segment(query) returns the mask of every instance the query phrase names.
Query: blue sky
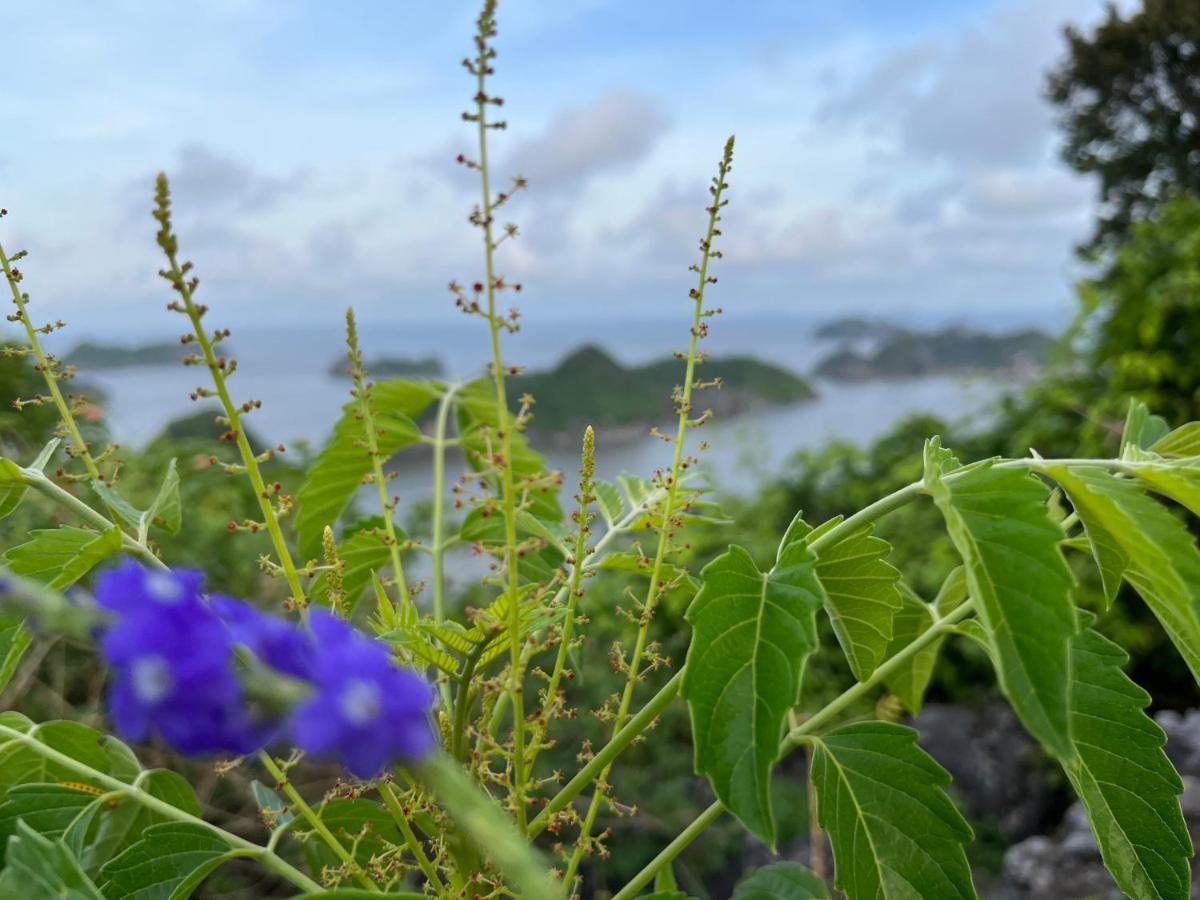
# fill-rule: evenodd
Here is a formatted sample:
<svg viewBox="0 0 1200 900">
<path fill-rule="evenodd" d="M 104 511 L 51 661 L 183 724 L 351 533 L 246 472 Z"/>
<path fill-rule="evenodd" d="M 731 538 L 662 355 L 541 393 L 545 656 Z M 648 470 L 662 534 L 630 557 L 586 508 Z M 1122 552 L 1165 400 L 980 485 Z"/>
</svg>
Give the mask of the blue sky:
<svg viewBox="0 0 1200 900">
<path fill-rule="evenodd" d="M 1061 25 L 1094 22 L 1102 12 L 1100 0 L 869 0 L 719 3 L 706 0 L 501 0 L 497 89 L 511 126 L 494 143 L 497 172 L 528 176 L 532 189 L 508 210 L 523 230 L 502 256 L 503 272 L 525 283 L 524 312 L 545 317 L 670 315 L 687 292 L 689 263 L 704 222 L 705 188 L 727 133 L 739 136 L 721 279 L 721 304 L 750 313 L 1037 317 L 1069 305 L 1073 243 L 1087 235 L 1093 187 L 1056 163 L 1052 112 L 1040 98 L 1044 70 L 1061 51 Z M 369 321 L 446 317 L 451 313 L 445 282 L 478 277 L 477 237 L 465 223 L 475 185 L 451 160 L 470 147 L 471 131 L 457 118 L 473 89 L 459 62 L 469 49 L 475 3 L 207 1 L 188 4 L 67 0 L 50 5 L 2 1 L 5 89 L 0 99 L 0 204 L 11 210 L 0 229 L 6 248 L 29 247 L 25 283 L 44 314 L 101 334 L 159 319 L 165 299 L 148 211 L 153 173 L 165 168 L 175 181 L 179 235 L 224 323 L 335 322 L 349 302 Z"/>
</svg>

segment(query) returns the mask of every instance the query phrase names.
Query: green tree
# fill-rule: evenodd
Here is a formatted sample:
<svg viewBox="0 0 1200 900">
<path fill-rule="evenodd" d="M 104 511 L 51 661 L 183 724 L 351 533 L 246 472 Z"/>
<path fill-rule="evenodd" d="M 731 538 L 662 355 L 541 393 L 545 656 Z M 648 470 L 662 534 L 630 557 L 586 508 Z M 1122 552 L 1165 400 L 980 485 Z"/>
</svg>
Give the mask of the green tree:
<svg viewBox="0 0 1200 900">
<path fill-rule="evenodd" d="M 1101 210 L 1090 250 L 1108 250 L 1116 246 L 1134 222 L 1146 219 L 1161 202 L 1179 193 L 1200 193 L 1200 4 L 1175 0 L 1144 0 L 1142 8 L 1126 18 L 1110 3 L 1106 19 L 1089 35 L 1069 26 L 1065 32 L 1068 48 L 1064 58 L 1048 77 L 1048 96 L 1062 110 L 1061 122 L 1066 138 L 1062 151 L 1063 159 L 1079 172 L 1099 175 Z"/>
</svg>

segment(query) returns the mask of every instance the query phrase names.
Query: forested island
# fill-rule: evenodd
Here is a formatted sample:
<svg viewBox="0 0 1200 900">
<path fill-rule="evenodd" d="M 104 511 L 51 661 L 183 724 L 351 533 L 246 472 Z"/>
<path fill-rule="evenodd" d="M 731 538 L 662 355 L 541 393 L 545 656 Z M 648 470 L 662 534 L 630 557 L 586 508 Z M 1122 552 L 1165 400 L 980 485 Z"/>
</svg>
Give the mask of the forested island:
<svg viewBox="0 0 1200 900">
<path fill-rule="evenodd" d="M 66 361 L 81 368 L 102 369 L 141 366 L 157 366 L 177 363 L 190 353 L 195 353 L 195 348 L 184 345 L 177 341 L 157 341 L 131 346 L 88 341 L 82 341 L 66 354 Z"/>
<path fill-rule="evenodd" d="M 435 377 L 443 374 L 444 370 L 441 360 L 433 355 L 418 358 L 382 357 L 365 360 L 363 366 L 368 375 L 373 378 L 422 376 Z M 336 377 L 350 378 L 350 372 L 345 355 L 340 355 L 327 366 L 327 373 Z"/>
<path fill-rule="evenodd" d="M 844 344 L 821 360 L 813 371 L 817 376 L 831 380 L 850 381 L 942 375 L 963 375 L 985 373 L 1021 374 L 1034 372 L 1043 366 L 1055 340 L 1037 329 L 1026 329 L 1002 333 L 986 332 L 963 326 L 954 326 L 932 331 L 920 331 L 876 323 L 864 332 L 852 331 L 850 327 L 836 328 L 837 322 L 818 329 L 817 335 L 829 336 L 875 338 L 871 349 L 863 350 Z M 845 324 L 858 320 L 840 320 Z"/>
<path fill-rule="evenodd" d="M 636 366 L 624 366 L 598 346 L 586 345 L 570 353 L 553 369 L 523 375 L 513 383 L 518 392 L 532 394 L 536 399 L 531 429 L 545 435 L 576 435 L 587 425 L 641 430 L 670 420 L 672 413 L 671 390 L 682 381 L 682 363 L 671 357 Z M 712 358 L 698 369 L 698 378 L 709 381 L 720 377 L 721 385 L 700 393 L 694 403 L 697 415 L 709 407 L 720 416 L 734 415 L 756 407 L 809 401 L 816 393 L 804 378 L 783 368 L 748 357 Z"/>
</svg>

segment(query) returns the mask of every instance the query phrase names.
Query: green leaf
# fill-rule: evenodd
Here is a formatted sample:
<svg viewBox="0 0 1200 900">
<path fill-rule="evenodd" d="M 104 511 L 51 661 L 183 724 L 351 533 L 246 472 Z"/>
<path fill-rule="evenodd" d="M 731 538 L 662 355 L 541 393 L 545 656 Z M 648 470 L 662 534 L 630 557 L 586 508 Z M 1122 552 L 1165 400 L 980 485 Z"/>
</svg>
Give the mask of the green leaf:
<svg viewBox="0 0 1200 900">
<path fill-rule="evenodd" d="M 829 895 L 824 881 L 803 865 L 793 862 L 779 862 L 759 869 L 739 882 L 730 900 L 828 900 Z"/>
<path fill-rule="evenodd" d="M 674 873 L 673 866 L 668 862 L 657 870 L 653 884 L 653 890 L 656 892 L 677 892 L 678 885 Z"/>
<path fill-rule="evenodd" d="M 13 574 L 25 576 L 55 588 L 66 587 L 84 575 L 98 562 L 121 549 L 121 532 L 117 526 L 104 532 L 98 533 L 68 526 L 55 529 L 43 529 L 30 532 L 32 540 L 9 549 L 3 556 L 4 562 Z"/>
<path fill-rule="evenodd" d="M 102 895 L 61 841 L 54 841 L 40 835 L 24 822 L 18 822 L 15 835 L 8 842 L 6 865 L 0 876 L 0 896 L 25 900 L 103 900 Z"/>
<path fill-rule="evenodd" d="M 1121 444 L 1123 456 L 1129 446 L 1147 450 L 1157 442 L 1167 436 L 1170 430 L 1165 420 L 1158 416 L 1151 414 L 1147 405 L 1141 401 L 1131 400 L 1123 432 Z"/>
<path fill-rule="evenodd" d="M 851 900 L 862 898 L 973 898 L 975 894 L 964 845 L 973 839 L 972 831 L 943 791 L 951 777 L 916 744 L 916 731 L 893 723 L 871 722 L 844 726 L 820 738 L 813 738 L 812 780 L 816 791 L 818 820 L 830 837 L 835 861 L 836 885 Z"/>
<path fill-rule="evenodd" d="M 114 486 L 100 481 L 89 482 L 93 490 L 103 501 L 108 508 L 122 523 L 135 531 L 139 528 L 145 513 L 126 500 Z"/>
<path fill-rule="evenodd" d="M 1056 755 L 1070 754 L 1068 683 L 1070 642 L 1078 627 L 1071 595 L 1073 579 L 1060 550 L 1062 531 L 1047 515 L 1048 487 L 1027 472 L 984 465 L 944 479 L 937 467 L 927 469 L 926 484 L 945 519 L 948 532 L 964 564 L 969 594 L 974 599 L 979 619 L 988 634 L 1001 687 L 1029 732 Z"/>
<path fill-rule="evenodd" d="M 63 589 L 76 582 L 85 575 L 96 565 L 107 557 L 120 552 L 122 547 L 122 532 L 118 525 L 100 533 L 81 548 L 76 556 L 65 564 L 60 572 L 48 583 L 48 587 L 55 589 Z"/>
<path fill-rule="evenodd" d="M 165 900 L 188 896 L 195 886 L 221 863 L 232 856 L 229 845 L 210 828 L 192 823 L 168 822 L 151 826 L 145 830 L 142 838 L 101 868 L 102 890 L 106 897 L 129 898 L 133 900 Z"/>
<path fill-rule="evenodd" d="M 95 800 L 95 795 L 70 786 L 52 783 L 34 783 L 15 786 L 9 790 L 0 806 L 0 861 L 2 863 L 7 843 L 18 832 L 18 822 L 22 821 L 35 832 L 52 839 L 60 837 L 83 809 Z"/>
<path fill-rule="evenodd" d="M 1137 479 L 1157 493 L 1173 500 L 1186 508 L 1195 515 L 1200 516 L 1200 458 L 1161 460 L 1152 458 L 1136 465 L 1135 474 Z"/>
<path fill-rule="evenodd" d="M 1131 897 L 1185 900 L 1190 896 L 1190 860 L 1193 849 L 1178 797 L 1185 787 L 1163 750 L 1167 736 L 1144 711 L 1152 698 L 1121 671 L 1129 656 L 1119 647 L 1088 627 L 1076 638 L 1073 649 L 1072 722 L 1076 755 L 1063 765 L 1089 816 L 1106 865 L 1121 889 Z"/>
<path fill-rule="evenodd" d="M 624 503 L 617 487 L 611 483 L 597 478 L 593 484 L 593 492 L 595 506 L 607 527 L 611 529 L 614 525 L 625 513 Z"/>
<path fill-rule="evenodd" d="M 901 608 L 901 598 L 896 586 L 901 574 L 885 560 L 892 548 L 887 542 L 873 535 L 873 525 L 868 525 L 823 549 L 819 555 L 817 573 L 825 592 L 825 606 L 837 638 L 857 680 L 865 681 L 884 658 L 893 636 L 893 620 Z M 798 515 L 788 530 L 786 540 L 804 538 L 810 542 L 840 521 L 840 517 L 824 524 L 818 532 L 806 531 L 807 526 Z"/>
<path fill-rule="evenodd" d="M 251 785 L 252 793 L 262 815 L 272 830 L 284 827 L 296 818 L 296 812 L 289 808 L 288 804 L 278 793 L 257 780 L 252 780 Z"/>
<path fill-rule="evenodd" d="M 24 624 L 24 620 L 10 617 L 0 617 L 0 690 L 7 686 L 32 641 L 32 636 Z"/>
<path fill-rule="evenodd" d="M 887 652 L 888 660 L 908 645 L 933 624 L 934 615 L 945 615 L 966 600 L 966 580 L 963 568 L 959 565 L 947 576 L 932 604 L 926 604 L 905 582 L 898 583 L 903 605 L 893 623 L 894 635 Z M 885 685 L 904 705 L 914 715 L 920 711 L 944 638 L 938 637 L 927 646 L 915 653 L 909 661 L 885 678 Z"/>
<path fill-rule="evenodd" d="M 372 468 L 372 462 L 365 445 L 365 434 L 359 404 L 356 400 L 345 405 L 330 439 L 308 472 L 297 492 L 297 513 L 295 523 L 300 557 L 307 560 L 320 556 L 323 528 L 334 524 Z M 438 395 L 438 388 L 434 383 L 399 379 L 377 382 L 371 389 L 371 405 L 376 427 L 378 448 L 382 458 L 386 459 L 402 448 L 420 442 L 421 432 L 414 421 Z"/>
<path fill-rule="evenodd" d="M 1200 456 L 1200 422 L 1191 422 L 1183 425 L 1154 442 L 1148 449 L 1165 457 L 1179 457 Z"/>
<path fill-rule="evenodd" d="M 460 444 L 472 468 L 481 472 L 495 470 L 490 457 L 498 450 L 496 433 L 498 426 L 494 389 L 490 379 L 479 379 L 465 386 L 456 396 L 460 440 Z M 529 480 L 548 474 L 544 458 L 530 447 L 527 436 L 514 430 L 511 435 L 512 465 L 516 490 L 522 494 Z M 558 490 L 557 484 L 528 488 L 528 506 L 526 511 L 540 519 L 557 522 L 562 520 L 563 514 L 557 498 Z M 499 485 L 494 475 L 488 475 L 488 481 L 499 494 Z"/>
<path fill-rule="evenodd" d="M 5 458 L 0 458 L 0 519 L 7 518 L 19 505 L 29 487 L 22 481 L 20 467 L 12 461 Z"/>
<path fill-rule="evenodd" d="M 1136 482 L 1115 476 L 1097 467 L 1071 467 L 1050 464 L 1045 470 L 1063 487 L 1081 519 L 1103 575 L 1111 579 L 1120 572 L 1150 607 L 1199 681 L 1200 677 L 1200 552 L 1184 524 L 1162 506 L 1144 494 Z"/>
<path fill-rule="evenodd" d="M 181 526 L 182 516 L 179 490 L 180 481 L 177 469 L 176 459 L 172 458 L 169 462 L 158 492 L 146 514 L 148 520 L 171 534 L 176 534 Z"/>
<path fill-rule="evenodd" d="M 533 583 L 548 583 L 559 573 L 566 555 L 563 548 L 561 536 L 553 530 L 554 523 L 548 523 L 525 511 L 517 511 L 515 519 L 518 542 L 537 541 L 541 546 L 530 546 L 518 560 L 518 571 L 521 578 Z M 469 543 L 477 544 L 494 552 L 499 551 L 504 547 L 506 540 L 504 517 L 498 510 L 479 507 L 469 512 L 460 530 L 461 539 Z"/>
<path fill-rule="evenodd" d="M 126 796 L 109 800 L 93 798 L 86 812 L 69 825 L 63 839 L 78 857 L 85 870 L 94 875 L 103 865 L 139 840 L 150 826 L 170 821 L 166 816 Z M 200 805 L 190 784 L 180 774 L 167 770 L 158 769 L 145 772 L 136 781 L 142 791 L 194 816 L 201 815 Z"/>
<path fill-rule="evenodd" d="M 770 803 L 770 772 L 779 755 L 787 713 L 797 703 L 805 661 L 817 644 L 815 614 L 823 602 L 823 591 L 816 574 L 817 558 L 802 541 L 781 544 L 775 567 L 762 573 L 745 550 L 735 545 L 701 571 L 702 586 L 685 615 L 693 628 L 681 693 L 688 702 L 691 716 L 697 773 L 707 775 L 718 797 L 751 831 L 772 847 L 775 840 L 775 824 Z"/>
</svg>

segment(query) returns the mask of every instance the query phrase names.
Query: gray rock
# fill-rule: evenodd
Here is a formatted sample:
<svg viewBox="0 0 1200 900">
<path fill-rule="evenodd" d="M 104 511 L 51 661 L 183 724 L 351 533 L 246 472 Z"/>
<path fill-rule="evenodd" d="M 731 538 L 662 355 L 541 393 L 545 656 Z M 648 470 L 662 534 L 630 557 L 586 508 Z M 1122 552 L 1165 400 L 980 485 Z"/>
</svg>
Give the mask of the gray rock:
<svg viewBox="0 0 1200 900">
<path fill-rule="evenodd" d="M 919 733 L 921 746 L 950 772 L 954 780 L 952 789 L 963 801 L 969 819 L 975 822 L 995 822 L 1006 843 L 1018 841 L 1042 829 L 1055 805 L 1055 793 L 1045 776 L 1052 765 L 1024 730 L 1007 704 L 996 703 L 981 708 L 941 704 L 927 704 L 913 724 Z"/>
<path fill-rule="evenodd" d="M 1165 749 L 1172 762 L 1183 775 L 1200 776 L 1200 710 L 1191 710 L 1183 714 L 1172 710 L 1165 710 L 1155 714 L 1155 720 L 1167 735 L 1168 741 Z"/>
</svg>

